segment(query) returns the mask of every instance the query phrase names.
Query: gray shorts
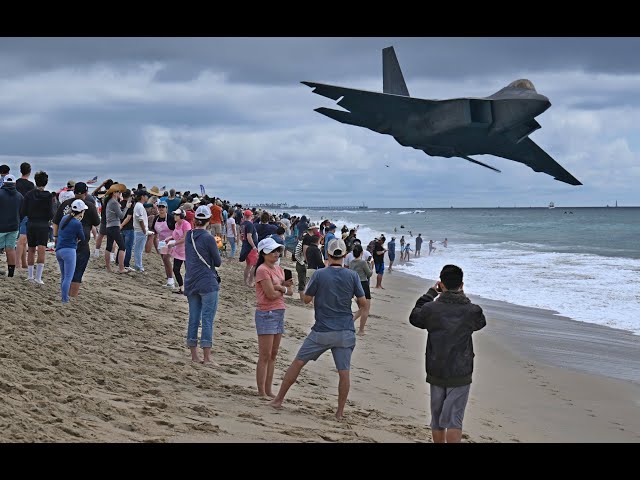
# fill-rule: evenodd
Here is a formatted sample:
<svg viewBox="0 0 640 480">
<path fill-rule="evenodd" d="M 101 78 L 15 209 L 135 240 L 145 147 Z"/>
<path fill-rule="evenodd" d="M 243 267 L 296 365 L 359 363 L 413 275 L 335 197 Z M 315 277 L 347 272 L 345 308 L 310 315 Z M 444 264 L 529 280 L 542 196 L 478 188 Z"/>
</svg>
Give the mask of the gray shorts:
<svg viewBox="0 0 640 480">
<path fill-rule="evenodd" d="M 275 309 L 277 310 L 263 311 L 256 310 L 255 315 L 256 330 L 258 335 L 268 335 L 283 334 L 285 333 L 284 324 L 284 319 L 285 309 Z"/>
<path fill-rule="evenodd" d="M 321 354 L 330 349 L 331 349 L 335 364 L 338 370 L 349 370 L 352 353 L 355 347 L 356 341 L 355 331 L 348 330 L 325 332 L 317 332 L 312 330 L 305 339 L 296 356 L 296 359 L 306 362 L 310 360 L 317 360 Z"/>
<path fill-rule="evenodd" d="M 463 418 L 470 391 L 470 384 L 457 387 L 442 387 L 434 385 L 430 385 L 430 403 L 432 416 L 431 425 L 431 430 L 441 430 L 451 428 L 458 429 L 462 429 Z"/>
</svg>

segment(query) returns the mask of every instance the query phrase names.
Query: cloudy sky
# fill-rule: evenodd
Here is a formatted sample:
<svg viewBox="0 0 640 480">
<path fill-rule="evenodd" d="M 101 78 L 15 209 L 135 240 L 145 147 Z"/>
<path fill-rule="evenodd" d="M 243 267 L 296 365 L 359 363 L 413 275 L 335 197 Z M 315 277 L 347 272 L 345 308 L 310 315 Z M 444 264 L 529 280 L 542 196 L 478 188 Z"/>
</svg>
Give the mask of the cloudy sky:
<svg viewBox="0 0 640 480">
<path fill-rule="evenodd" d="M 639 205 L 640 159 L 640 38 L 223 38 L 5 38 L 0 39 L 0 163 L 8 163 L 16 174 L 23 160 L 50 173 L 50 188 L 61 188 L 68 179 L 85 180 L 96 175 L 132 185 L 141 184 L 195 191 L 204 183 L 208 194 L 242 202 L 284 202 L 301 205 L 367 204 L 371 207 L 445 207 L 542 206 L 551 202 L 571 206 Z M 392 137 L 336 122 L 312 110 L 320 106 L 333 107 L 335 102 L 312 93 L 303 80 L 382 92 L 381 48 L 394 45 L 411 96 L 433 99 L 488 96 L 517 78 L 528 78 L 553 105 L 536 119 L 543 126 L 530 137 L 585 185 L 572 187 L 519 163 L 487 155 L 474 157 L 503 171 L 499 174 L 458 158 L 431 157 L 418 150 L 400 146 Z"/>
</svg>

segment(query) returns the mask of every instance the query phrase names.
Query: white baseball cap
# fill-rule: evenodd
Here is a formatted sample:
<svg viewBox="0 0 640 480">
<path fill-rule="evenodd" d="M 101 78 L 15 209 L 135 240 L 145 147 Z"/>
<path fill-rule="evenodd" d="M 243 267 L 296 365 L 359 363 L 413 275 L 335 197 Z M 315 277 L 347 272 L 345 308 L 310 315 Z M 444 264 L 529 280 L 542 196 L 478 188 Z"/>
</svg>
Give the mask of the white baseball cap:
<svg viewBox="0 0 640 480">
<path fill-rule="evenodd" d="M 11 175 L 12 174 L 8 174 L 4 177 L 3 181 L 6 183 L 15 183 L 15 180 L 16 182 L 15 176 Z"/>
<path fill-rule="evenodd" d="M 258 251 L 262 251 L 268 254 L 275 250 L 281 248 L 285 248 L 271 237 L 267 237 L 258 243 Z"/>
<path fill-rule="evenodd" d="M 81 212 L 87 209 L 88 209 L 88 207 L 83 200 L 79 199 L 76 200 L 71 203 L 71 207 L 72 211 L 77 212 Z"/>
<path fill-rule="evenodd" d="M 198 207 L 195 213 L 195 218 L 198 219 L 204 220 L 205 219 L 209 219 L 211 216 L 211 212 L 210 208 L 206 205 L 203 205 Z"/>
</svg>

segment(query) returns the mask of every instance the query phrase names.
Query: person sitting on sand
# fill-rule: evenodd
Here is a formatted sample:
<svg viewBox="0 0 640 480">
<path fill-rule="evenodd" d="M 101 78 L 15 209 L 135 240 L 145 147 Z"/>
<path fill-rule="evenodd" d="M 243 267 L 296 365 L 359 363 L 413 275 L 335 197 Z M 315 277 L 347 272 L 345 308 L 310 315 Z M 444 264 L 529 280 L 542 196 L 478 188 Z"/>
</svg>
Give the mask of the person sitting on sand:
<svg viewBox="0 0 640 480">
<path fill-rule="evenodd" d="M 285 280 L 284 270 L 277 263 L 281 255 L 284 251 L 284 247 L 268 236 L 258 243 L 259 257 L 256 266 L 255 278 L 256 300 L 255 322 L 258 338 L 259 354 L 256 369 L 256 375 L 257 387 L 259 396 L 273 398 L 272 387 L 275 362 L 284 330 L 284 320 L 285 308 L 284 295 L 293 296 L 292 279 Z"/>
<path fill-rule="evenodd" d="M 186 342 L 191 351 L 192 361 L 207 364 L 211 363 L 210 357 L 213 340 L 213 324 L 218 304 L 219 286 L 219 278 L 214 267 L 218 267 L 223 263 L 214 238 L 206 229 L 211 217 L 211 211 L 208 207 L 203 205 L 196 210 L 195 219 L 195 229 L 186 231 L 185 244 L 185 264 L 186 272 L 184 282 L 184 293 L 187 297 L 189 306 L 189 317 Z M 198 337 L 198 329 L 202 322 L 200 342 L 203 352 L 203 361 L 199 359 L 197 351 Z"/>
<path fill-rule="evenodd" d="M 366 309 L 365 294 L 357 273 L 349 269 L 342 268 L 342 262 L 346 252 L 346 246 L 343 240 L 335 238 L 328 245 L 327 249 L 329 266 L 316 271 L 310 280 L 304 293 L 304 302 L 307 304 L 314 301 L 315 321 L 312 330 L 306 338 L 285 375 L 276 398 L 269 404 L 275 408 L 280 408 L 289 389 L 295 382 L 305 364 L 310 360 L 316 360 L 326 351 L 331 349 L 339 377 L 337 419 L 342 420 L 350 386 L 349 372 L 352 353 L 356 343 L 356 337 L 350 300 L 355 296 L 360 310 Z"/>
</svg>

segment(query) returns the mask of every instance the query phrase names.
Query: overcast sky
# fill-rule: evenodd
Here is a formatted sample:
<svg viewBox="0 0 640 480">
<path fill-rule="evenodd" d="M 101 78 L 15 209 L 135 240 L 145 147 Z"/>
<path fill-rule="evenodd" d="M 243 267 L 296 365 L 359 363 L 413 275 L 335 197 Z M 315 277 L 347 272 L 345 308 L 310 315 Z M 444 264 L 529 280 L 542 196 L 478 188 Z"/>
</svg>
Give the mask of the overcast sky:
<svg viewBox="0 0 640 480">
<path fill-rule="evenodd" d="M 195 191 L 204 183 L 208 194 L 242 202 L 284 202 L 301 205 L 367 204 L 371 207 L 445 207 L 544 206 L 551 201 L 563 206 L 640 205 L 640 56 L 640 38 L 166 38 L 0 38 L 0 162 L 11 165 L 11 173 L 19 174 L 19 164 L 25 160 L 49 173 L 51 190 L 62 187 L 68 179 L 86 180 L 96 175 L 134 186 L 138 183 Z M 422 151 L 400 146 L 392 137 L 334 121 L 313 111 L 315 107 L 334 107 L 334 101 L 314 94 L 301 80 L 382 92 L 381 49 L 393 44 L 411 96 L 432 99 L 488 96 L 520 77 L 531 80 L 539 93 L 548 96 L 553 106 L 535 119 L 543 126 L 530 137 L 584 185 L 570 186 L 517 162 L 484 154 L 474 157 L 503 171 L 499 174 L 459 158 L 429 157 Z"/>
</svg>

